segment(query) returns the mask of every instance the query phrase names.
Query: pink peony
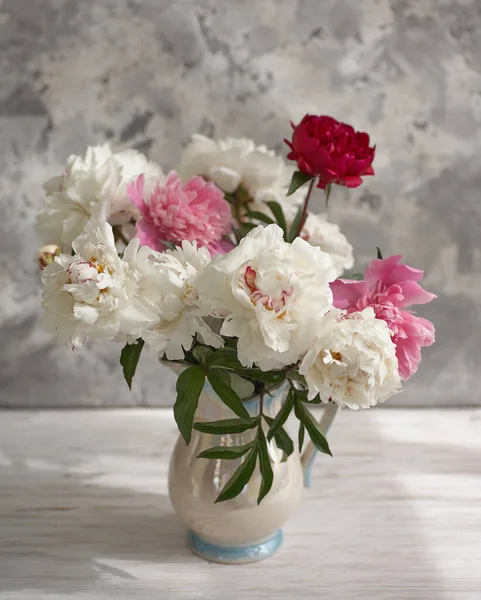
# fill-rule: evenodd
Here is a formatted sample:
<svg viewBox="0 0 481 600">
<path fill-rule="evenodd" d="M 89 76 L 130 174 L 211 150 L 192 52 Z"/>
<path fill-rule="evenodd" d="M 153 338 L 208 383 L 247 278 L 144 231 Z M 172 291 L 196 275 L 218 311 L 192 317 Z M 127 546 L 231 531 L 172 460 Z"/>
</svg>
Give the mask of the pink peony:
<svg viewBox="0 0 481 600">
<path fill-rule="evenodd" d="M 410 310 L 402 310 L 414 304 L 425 304 L 436 298 L 434 294 L 427 292 L 417 282 L 423 277 L 423 271 L 400 263 L 401 255 L 395 255 L 383 260 L 379 259 L 373 260 L 367 268 L 364 281 L 337 280 L 331 283 L 335 307 L 352 312 L 359 311 L 367 307 L 372 307 L 377 318 L 385 321 L 392 333 L 392 339 L 395 345 L 401 379 L 406 380 L 417 371 L 421 358 L 421 347 L 433 345 L 435 331 L 432 322 L 414 315 Z"/>
<path fill-rule="evenodd" d="M 166 249 L 164 242 L 169 242 L 179 245 L 185 240 L 191 242 L 196 241 L 199 247 L 206 246 L 212 255 L 227 252 L 233 247 L 232 243 L 222 238 L 232 230 L 232 218 L 230 205 L 224 198 L 223 192 L 212 183 L 206 182 L 202 177 L 194 177 L 183 185 L 181 179 L 175 171 L 171 171 L 162 185 L 157 182 L 148 193 L 145 189 L 145 180 L 143 174 L 127 187 L 127 194 L 139 211 L 142 218 L 136 223 L 136 235 L 142 245 L 146 245 L 161 252 Z"/>
</svg>

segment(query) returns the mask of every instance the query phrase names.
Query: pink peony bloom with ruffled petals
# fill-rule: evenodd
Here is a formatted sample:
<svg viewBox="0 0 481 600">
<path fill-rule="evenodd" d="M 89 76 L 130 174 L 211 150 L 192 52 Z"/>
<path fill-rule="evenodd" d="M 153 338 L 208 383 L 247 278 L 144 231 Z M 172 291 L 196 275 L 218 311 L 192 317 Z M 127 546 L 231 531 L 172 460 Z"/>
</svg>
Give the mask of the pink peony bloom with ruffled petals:
<svg viewBox="0 0 481 600">
<path fill-rule="evenodd" d="M 395 345 L 401 379 L 406 380 L 417 371 L 421 358 L 421 347 L 433 345 L 435 338 L 435 329 L 431 322 L 404 309 L 412 305 L 428 303 L 437 296 L 426 291 L 417 283 L 422 279 L 423 271 L 400 263 L 401 255 L 396 255 L 385 259 L 377 259 L 372 261 L 365 272 L 364 281 L 338 280 L 331 283 L 334 306 L 349 313 L 372 307 L 377 318 L 385 321 L 392 333 L 392 340 Z"/>
<path fill-rule="evenodd" d="M 212 183 L 206 181 L 201 177 L 194 177 L 184 184 L 176 172 L 171 170 L 163 185 L 153 180 L 146 180 L 142 174 L 127 189 L 127 194 L 142 215 L 136 226 L 136 235 L 142 245 L 146 245 L 157 251 L 166 250 L 165 241 L 179 245 L 185 240 L 191 242 L 196 241 L 199 247 L 207 247 L 212 255 L 228 252 L 235 245 L 222 237 L 231 232 L 233 223 L 230 205 L 224 198 L 223 192 Z"/>
</svg>

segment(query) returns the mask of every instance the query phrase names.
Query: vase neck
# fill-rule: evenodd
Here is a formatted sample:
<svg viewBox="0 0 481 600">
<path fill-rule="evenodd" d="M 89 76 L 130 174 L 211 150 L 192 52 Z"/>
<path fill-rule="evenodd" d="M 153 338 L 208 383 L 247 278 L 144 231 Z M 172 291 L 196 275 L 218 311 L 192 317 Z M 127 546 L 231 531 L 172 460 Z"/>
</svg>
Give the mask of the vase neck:
<svg viewBox="0 0 481 600">
<path fill-rule="evenodd" d="M 200 397 L 197 412 L 197 416 L 206 421 L 233 418 L 234 416 L 231 410 L 221 401 L 207 381 Z M 263 408 L 263 414 L 274 417 L 284 403 L 288 386 L 282 383 L 280 386 L 264 395 Z M 259 414 L 260 400 L 260 396 L 258 395 L 242 402 L 251 416 L 255 416 Z"/>
</svg>

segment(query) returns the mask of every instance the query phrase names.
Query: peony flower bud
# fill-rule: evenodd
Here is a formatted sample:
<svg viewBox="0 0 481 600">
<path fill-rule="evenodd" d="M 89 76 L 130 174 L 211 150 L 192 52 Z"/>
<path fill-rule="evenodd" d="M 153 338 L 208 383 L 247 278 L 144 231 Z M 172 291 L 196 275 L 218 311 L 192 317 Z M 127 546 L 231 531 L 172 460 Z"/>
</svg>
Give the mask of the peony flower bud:
<svg viewBox="0 0 481 600">
<path fill-rule="evenodd" d="M 50 264 L 54 262 L 55 257 L 60 255 L 61 253 L 60 247 L 54 244 L 49 244 L 41 247 L 37 250 L 36 255 L 38 263 L 39 268 L 42 270 Z"/>
<path fill-rule="evenodd" d="M 375 154 L 375 146 L 370 146 L 370 139 L 367 133 L 355 131 L 352 126 L 339 122 L 332 117 L 324 116 L 305 115 L 301 122 L 296 126 L 291 122 L 293 130 L 292 141 L 284 140 L 291 150 L 287 158 L 297 162 L 298 169 L 301 173 L 318 178 L 317 188 L 324 189 L 332 183 L 349 187 L 357 187 L 361 185 L 363 176 L 375 175 L 372 165 Z"/>
</svg>

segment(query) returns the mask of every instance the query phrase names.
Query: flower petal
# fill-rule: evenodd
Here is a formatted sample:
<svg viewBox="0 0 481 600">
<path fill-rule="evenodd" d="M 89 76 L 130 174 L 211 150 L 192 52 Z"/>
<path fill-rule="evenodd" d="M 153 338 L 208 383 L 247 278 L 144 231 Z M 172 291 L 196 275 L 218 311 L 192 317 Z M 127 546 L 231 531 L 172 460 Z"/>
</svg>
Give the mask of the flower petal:
<svg viewBox="0 0 481 600">
<path fill-rule="evenodd" d="M 355 306 L 358 300 L 368 293 L 369 287 L 365 281 L 355 281 L 339 279 L 330 283 L 330 286 L 333 293 L 333 305 L 339 309 L 344 310 Z"/>
</svg>

